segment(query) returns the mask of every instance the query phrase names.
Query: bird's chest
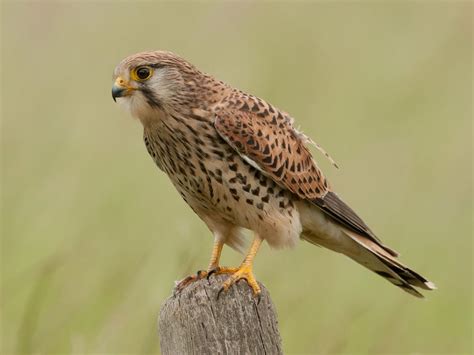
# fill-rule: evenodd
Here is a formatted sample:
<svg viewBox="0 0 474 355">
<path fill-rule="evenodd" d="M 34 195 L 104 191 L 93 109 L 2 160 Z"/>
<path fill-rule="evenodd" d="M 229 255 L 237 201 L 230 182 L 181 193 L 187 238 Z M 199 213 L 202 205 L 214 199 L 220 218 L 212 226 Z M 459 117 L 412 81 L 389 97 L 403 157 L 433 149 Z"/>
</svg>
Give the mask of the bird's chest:
<svg viewBox="0 0 474 355">
<path fill-rule="evenodd" d="M 224 183 L 224 167 L 227 156 L 236 154 L 219 136 L 212 126 L 203 122 L 180 122 L 180 126 L 172 127 L 167 124 L 156 126 L 151 129 L 145 129 L 144 136 L 145 144 L 149 153 L 159 168 L 165 172 L 185 201 L 194 209 L 210 209 L 219 203 Z"/>
<path fill-rule="evenodd" d="M 199 216 L 211 215 L 247 228 L 256 223 L 261 224 L 269 213 L 274 214 L 291 214 L 293 207 L 290 194 L 278 186 L 270 179 L 248 164 L 219 136 L 214 127 L 199 123 L 194 126 L 188 123 L 172 129 L 166 126 L 159 129 L 145 130 L 144 139 L 149 153 L 158 165 L 168 176 L 182 197 Z"/>
</svg>

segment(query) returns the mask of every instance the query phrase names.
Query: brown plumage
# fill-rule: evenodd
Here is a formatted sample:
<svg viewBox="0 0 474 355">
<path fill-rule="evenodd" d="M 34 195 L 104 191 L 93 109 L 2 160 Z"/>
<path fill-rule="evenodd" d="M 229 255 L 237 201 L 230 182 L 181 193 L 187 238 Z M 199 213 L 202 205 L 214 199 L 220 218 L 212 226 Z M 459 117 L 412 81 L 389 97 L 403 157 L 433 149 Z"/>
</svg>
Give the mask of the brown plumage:
<svg viewBox="0 0 474 355">
<path fill-rule="evenodd" d="M 144 127 L 144 139 L 147 149 L 159 168 L 165 172 L 183 198 L 213 232 L 215 241 L 209 269 L 197 276 L 188 278 L 179 285 L 183 287 L 195 278 L 214 272 L 231 274 L 222 288 L 226 289 L 239 279 L 245 278 L 257 294 L 259 290 L 252 272 L 252 261 L 262 241 L 266 240 L 273 247 L 293 246 L 300 238 L 344 254 L 370 269 L 411 294 L 422 297 L 414 288 L 434 289 L 434 285 L 418 274 L 398 262 L 396 252 L 382 244 L 360 217 L 335 194 L 307 148 L 308 138 L 294 128 L 292 117 L 263 100 L 240 91 L 200 71 L 183 59 L 170 52 L 157 51 L 140 53 L 124 59 L 115 70 L 113 96 L 141 121 Z M 247 256 L 239 268 L 225 268 L 218 265 L 223 243 L 241 250 L 243 243 L 242 229 L 254 230 L 255 239 Z"/>
</svg>

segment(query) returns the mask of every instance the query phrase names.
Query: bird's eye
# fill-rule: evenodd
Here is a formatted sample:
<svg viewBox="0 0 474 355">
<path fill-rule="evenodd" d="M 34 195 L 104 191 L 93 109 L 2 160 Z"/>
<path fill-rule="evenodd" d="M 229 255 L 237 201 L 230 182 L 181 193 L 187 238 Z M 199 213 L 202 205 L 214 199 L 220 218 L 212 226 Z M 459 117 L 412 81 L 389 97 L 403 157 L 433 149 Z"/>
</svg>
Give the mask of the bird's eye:
<svg viewBox="0 0 474 355">
<path fill-rule="evenodd" d="M 132 73 L 132 78 L 135 80 L 144 81 L 148 79 L 152 76 L 153 72 L 153 69 L 149 67 L 145 66 L 141 66 L 134 69 Z"/>
</svg>

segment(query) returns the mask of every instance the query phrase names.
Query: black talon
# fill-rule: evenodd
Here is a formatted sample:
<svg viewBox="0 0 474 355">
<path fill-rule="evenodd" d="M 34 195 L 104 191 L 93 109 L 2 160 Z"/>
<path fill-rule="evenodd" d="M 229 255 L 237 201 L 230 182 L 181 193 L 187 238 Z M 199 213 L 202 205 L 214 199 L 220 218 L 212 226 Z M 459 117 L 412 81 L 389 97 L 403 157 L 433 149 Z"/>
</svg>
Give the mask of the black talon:
<svg viewBox="0 0 474 355">
<path fill-rule="evenodd" d="M 217 298 L 216 298 L 218 301 L 221 294 L 223 290 L 224 292 L 224 287 L 221 287 L 218 292 L 217 294 Z"/>
<path fill-rule="evenodd" d="M 259 293 L 256 295 L 257 301 L 257 306 L 260 304 L 261 300 L 262 296 L 261 298 L 261 293 Z"/>
<path fill-rule="evenodd" d="M 209 271 L 208 270 L 207 278 L 209 281 L 210 276 L 218 272 L 218 268 L 215 268 L 213 269 Z"/>
</svg>

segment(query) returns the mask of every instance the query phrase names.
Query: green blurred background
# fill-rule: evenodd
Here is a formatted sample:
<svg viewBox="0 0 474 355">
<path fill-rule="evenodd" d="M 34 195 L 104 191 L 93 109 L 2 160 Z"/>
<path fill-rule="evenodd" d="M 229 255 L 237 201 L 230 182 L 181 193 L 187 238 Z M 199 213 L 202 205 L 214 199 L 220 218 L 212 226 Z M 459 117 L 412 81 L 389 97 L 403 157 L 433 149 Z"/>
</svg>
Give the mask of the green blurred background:
<svg viewBox="0 0 474 355">
<path fill-rule="evenodd" d="M 1 281 L 2 353 L 119 353 L 142 354 L 159 352 L 156 324 L 160 305 L 170 294 L 174 281 L 207 265 L 212 241 L 209 231 L 179 197 L 165 175 L 154 166 L 143 145 L 141 124 L 119 109 L 110 96 L 112 71 L 121 58 L 144 49 L 164 49 L 175 51 L 202 69 L 233 85 L 264 98 L 292 114 L 303 130 L 329 151 L 343 169 L 336 170 L 318 153 L 314 154 L 340 195 L 359 212 L 386 243 L 402 253 L 402 260 L 436 283 L 440 287 L 423 302 L 406 294 L 346 258 L 302 242 L 295 250 L 273 251 L 265 246 L 256 261 L 256 275 L 270 290 L 277 309 L 286 353 L 407 354 L 466 354 L 472 351 L 472 3 L 453 2 L 239 3 L 196 2 L 164 3 L 134 2 L 73 2 L 2 3 L 2 268 Z M 226 249 L 223 264 L 236 265 L 242 257 Z"/>
</svg>

